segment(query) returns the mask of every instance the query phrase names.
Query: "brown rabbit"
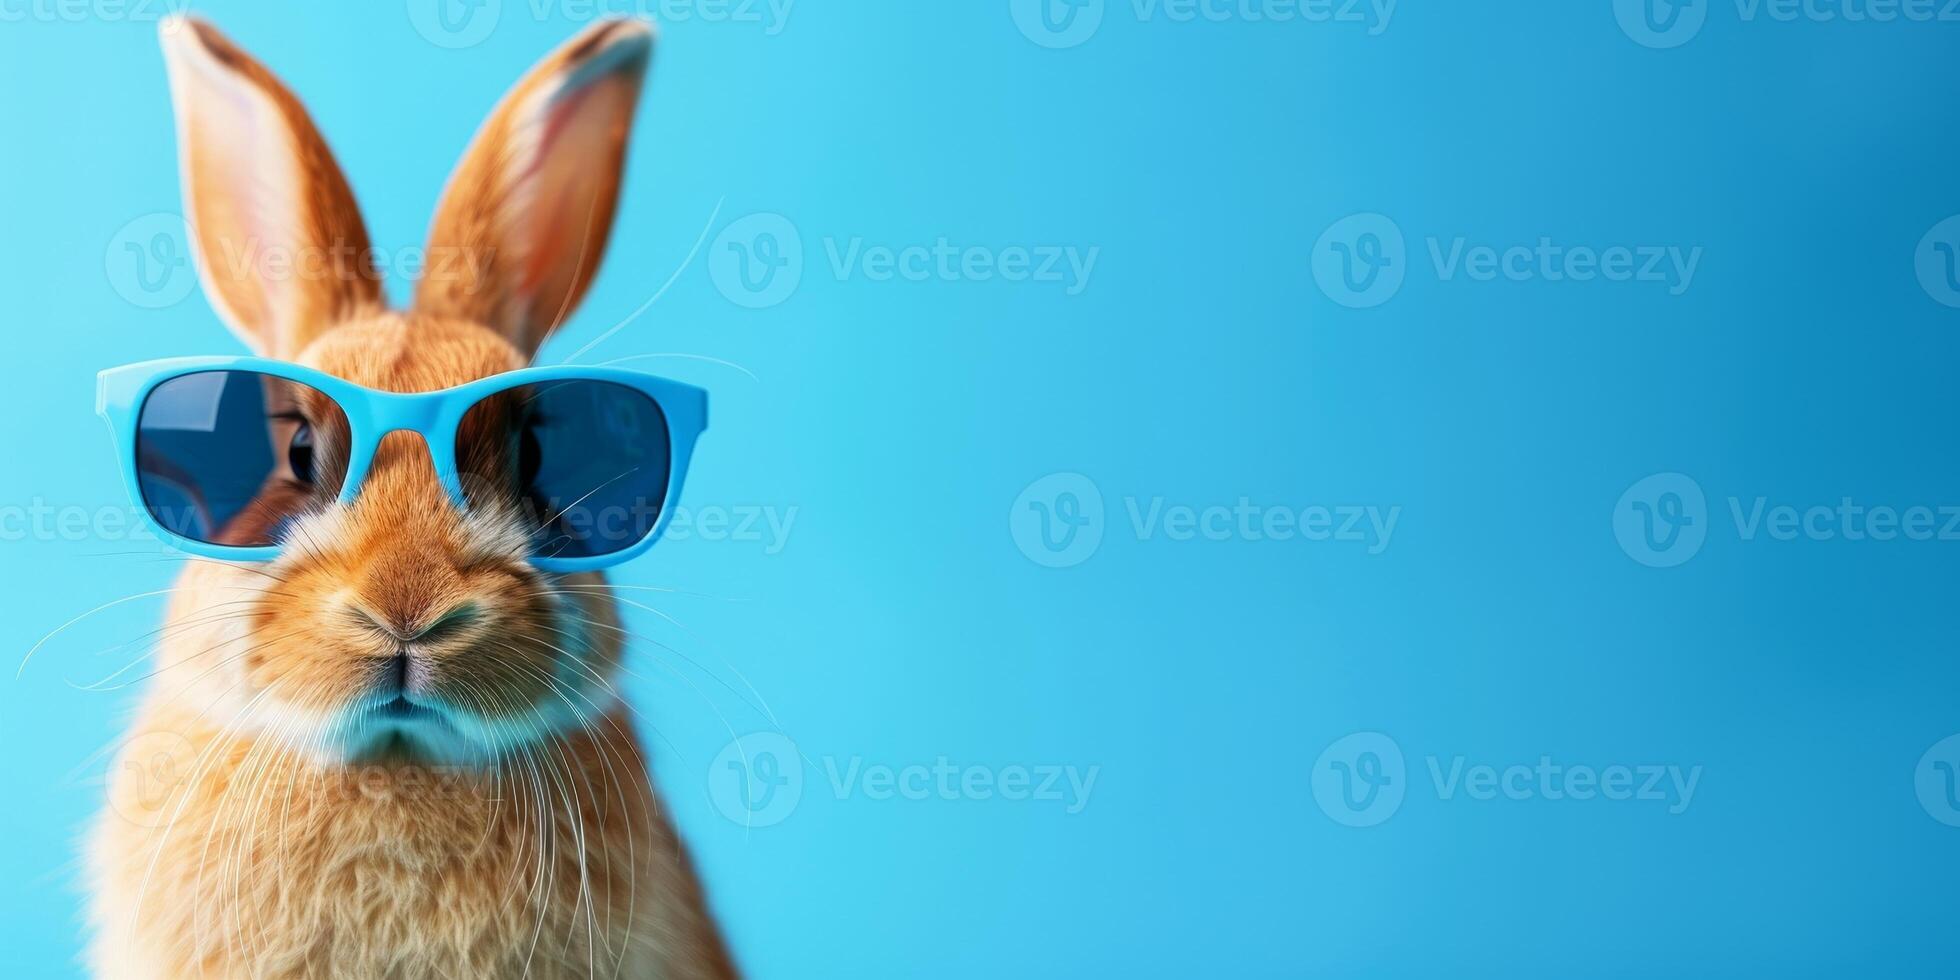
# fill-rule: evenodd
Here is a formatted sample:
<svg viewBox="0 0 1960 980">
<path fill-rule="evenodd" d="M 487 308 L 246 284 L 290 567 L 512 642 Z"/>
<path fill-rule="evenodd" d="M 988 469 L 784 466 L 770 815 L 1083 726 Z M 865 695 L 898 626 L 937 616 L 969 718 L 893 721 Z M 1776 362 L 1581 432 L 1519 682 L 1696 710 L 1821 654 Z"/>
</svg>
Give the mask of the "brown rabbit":
<svg viewBox="0 0 1960 980">
<path fill-rule="evenodd" d="M 461 513 L 438 483 L 425 448 L 410 434 L 385 438 L 357 501 L 307 518 L 307 544 L 263 565 L 193 561 L 176 584 L 151 685 L 127 743 L 142 761 L 111 772 L 110 805 L 91 839 L 93 971 L 104 978 L 539 977 L 721 978 L 735 975 L 684 849 L 662 811 L 628 713 L 613 691 L 621 651 L 614 603 L 597 573 L 552 577 L 532 568 L 512 531 Z M 214 307 L 255 350 L 382 391 L 431 392 L 525 366 L 590 284 L 614 217 L 628 132 L 655 35 L 646 22 L 615 18 L 595 24 L 537 65 L 499 104 L 459 164 L 434 219 L 428 266 L 409 311 L 387 310 L 370 260 L 367 234 L 347 181 L 299 102 L 266 69 L 204 22 L 174 18 L 162 30 L 178 122 L 184 191 L 201 276 Z M 479 709 L 463 730 L 500 732 L 498 751 L 434 760 L 405 747 L 351 759 L 325 729 L 373 689 L 377 658 L 410 657 L 425 683 Z M 422 622 L 434 610 L 469 608 L 468 623 L 438 630 Z M 295 260 L 274 270 L 250 256 L 277 248 Z"/>
</svg>

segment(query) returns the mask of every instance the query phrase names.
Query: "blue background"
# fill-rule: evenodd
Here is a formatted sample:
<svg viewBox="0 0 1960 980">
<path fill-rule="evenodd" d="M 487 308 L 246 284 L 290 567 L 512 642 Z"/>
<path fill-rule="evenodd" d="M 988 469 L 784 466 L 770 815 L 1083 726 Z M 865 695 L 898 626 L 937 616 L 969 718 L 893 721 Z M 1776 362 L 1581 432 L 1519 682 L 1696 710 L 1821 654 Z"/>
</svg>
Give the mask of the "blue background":
<svg viewBox="0 0 1960 980">
<path fill-rule="evenodd" d="M 581 359 L 698 354 L 633 362 L 712 389 L 715 421 L 693 464 L 688 505 L 797 510 L 784 540 L 669 540 L 615 578 L 689 593 L 626 592 L 687 626 L 628 609 L 642 643 L 630 693 L 657 728 L 658 774 L 741 961 L 755 977 L 910 976 L 1949 975 L 1958 829 L 1927 785 L 1931 746 L 1960 729 L 1952 592 L 1959 542 L 1746 537 L 1729 505 L 1959 505 L 1952 386 L 1960 316 L 1914 275 L 1922 235 L 1960 208 L 1953 101 L 1960 23 L 1782 22 L 1712 0 L 1699 34 L 1666 51 L 1636 42 L 1606 2 L 1406 3 L 1379 33 L 1361 24 L 1177 19 L 1111 0 L 1093 37 L 1055 50 L 1019 30 L 1007 2 L 800 2 L 780 25 L 667 19 L 636 135 L 620 223 L 596 288 L 542 360 L 562 360 L 678 279 L 644 315 Z M 152 546 L 88 533 L 17 533 L 33 504 L 89 514 L 127 506 L 91 398 L 96 369 L 143 358 L 238 351 L 199 293 L 154 309 L 120 247 L 133 220 L 179 211 L 174 136 L 154 24 L 125 13 L 71 20 L 10 0 L 0 11 L 0 257 L 10 327 L 0 386 L 1 648 L 16 653 L 102 602 L 166 588 L 176 566 Z M 198 7 L 299 92 L 350 174 L 378 246 L 417 246 L 449 167 L 507 84 L 579 25 L 584 7 L 510 0 L 480 42 L 417 31 L 412 5 L 235 3 Z M 82 937 L 76 849 L 135 690 L 85 690 L 137 656 L 160 599 L 116 605 L 50 638 L 0 700 L 9 803 L 0 809 L 0 959 L 14 976 L 72 976 Z M 1702 248 L 1692 284 L 1444 279 L 1428 252 L 1467 244 Z M 1465 763 L 1703 766 L 1692 802 L 1444 797 L 1427 770 Z M 1087 285 L 836 275 L 825 246 L 936 244 L 1099 248 Z M 832 789 L 824 763 L 899 766 L 1099 766 L 1085 807 L 1038 799 L 885 799 Z M 1174 539 L 1128 515 L 1162 505 L 1401 507 L 1390 542 Z M 714 763 L 732 734 L 780 730 L 805 755 L 801 800 L 773 827 L 724 819 Z M 1348 308 L 1313 275 L 1322 231 L 1355 213 L 1383 214 L 1406 239 L 1401 290 L 1374 309 Z M 1705 494 L 1701 550 L 1673 568 L 1649 567 L 1614 534 L 1629 486 L 1662 472 Z M 756 212 L 778 215 L 803 245 L 802 279 L 779 303 L 751 310 L 710 264 L 723 228 Z M 1313 791 L 1339 771 L 1322 751 L 1351 732 L 1382 732 L 1406 759 L 1405 800 L 1374 827 L 1350 828 Z M 1100 548 L 1062 569 L 1026 534 L 1024 489 L 1052 473 L 1080 473 L 1104 502 Z"/>
</svg>

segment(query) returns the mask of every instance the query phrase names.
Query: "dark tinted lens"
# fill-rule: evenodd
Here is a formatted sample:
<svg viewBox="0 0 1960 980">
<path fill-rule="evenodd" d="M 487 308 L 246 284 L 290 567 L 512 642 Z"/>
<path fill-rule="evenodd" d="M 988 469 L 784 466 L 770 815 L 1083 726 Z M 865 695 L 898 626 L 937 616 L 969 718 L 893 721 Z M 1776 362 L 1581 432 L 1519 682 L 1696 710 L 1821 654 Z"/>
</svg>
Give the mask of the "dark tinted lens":
<svg viewBox="0 0 1960 980">
<path fill-rule="evenodd" d="M 278 543 L 288 520 L 337 498 L 345 472 L 349 431 L 344 414 L 327 396 L 307 386 L 251 371 L 210 371 L 176 377 L 156 387 L 144 401 L 139 417 L 136 444 L 139 482 L 144 505 L 163 527 L 192 540 L 234 546 L 264 546 Z"/>
<path fill-rule="evenodd" d="M 667 493 L 671 464 L 670 437 L 666 418 L 656 402 L 637 390 L 610 382 L 575 380 L 524 386 L 487 399 L 470 409 L 458 434 L 458 465 L 473 505 L 515 502 L 534 530 L 537 554 L 548 557 L 573 558 L 609 554 L 634 546 L 653 531 Z"/>
</svg>

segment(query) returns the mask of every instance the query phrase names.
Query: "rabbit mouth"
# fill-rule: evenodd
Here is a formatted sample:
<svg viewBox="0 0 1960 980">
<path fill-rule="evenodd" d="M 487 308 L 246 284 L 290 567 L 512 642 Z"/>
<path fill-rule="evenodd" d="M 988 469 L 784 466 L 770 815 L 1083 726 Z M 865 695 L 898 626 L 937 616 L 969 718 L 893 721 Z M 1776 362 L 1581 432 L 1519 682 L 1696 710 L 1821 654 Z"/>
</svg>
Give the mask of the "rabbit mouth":
<svg viewBox="0 0 1960 980">
<path fill-rule="evenodd" d="M 392 760 L 457 761 L 471 754 L 471 749 L 443 710 L 398 696 L 371 704 L 353 714 L 344 727 L 343 758 L 350 762 L 378 762 Z"/>
<path fill-rule="evenodd" d="M 415 722 L 420 721 L 441 722 L 442 716 L 438 710 L 416 702 L 404 695 L 397 694 L 393 699 L 369 709 L 371 713 L 381 719 L 397 722 Z"/>
<path fill-rule="evenodd" d="M 357 710 L 355 716 L 357 725 L 375 731 L 394 729 L 409 731 L 422 728 L 453 729 L 449 721 L 449 712 L 434 704 L 416 700 L 403 693 L 394 693 L 376 698 Z"/>
<path fill-rule="evenodd" d="M 616 696 L 604 673 L 606 666 L 576 616 L 554 615 L 543 625 L 516 624 L 472 644 L 470 636 L 447 636 L 431 646 L 423 635 L 390 647 L 336 651 L 338 673 L 321 682 L 305 676 L 280 674 L 265 678 L 259 687 L 272 696 L 262 714 L 263 727 L 303 754 L 334 764 L 406 761 L 487 768 L 518 752 L 594 723 L 614 709 Z M 310 682 L 341 687 L 303 701 L 289 701 L 283 694 Z M 532 640 L 527 630 L 549 631 L 556 642 Z"/>
</svg>

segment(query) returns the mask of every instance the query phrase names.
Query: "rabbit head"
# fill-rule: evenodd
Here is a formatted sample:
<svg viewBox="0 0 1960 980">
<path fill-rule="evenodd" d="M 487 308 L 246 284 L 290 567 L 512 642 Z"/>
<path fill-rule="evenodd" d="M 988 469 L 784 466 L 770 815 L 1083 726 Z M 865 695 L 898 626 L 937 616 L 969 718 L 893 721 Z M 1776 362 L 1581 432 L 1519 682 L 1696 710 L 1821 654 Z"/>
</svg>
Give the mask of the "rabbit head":
<svg viewBox="0 0 1960 980">
<path fill-rule="evenodd" d="M 650 24 L 628 18 L 599 21 L 540 62 L 497 105 L 456 168 L 436 210 L 422 274 L 408 310 L 388 309 L 350 185 L 301 104 L 268 70 L 206 23 L 180 17 L 165 24 L 163 37 L 177 121 L 186 212 L 205 294 L 228 327 L 260 355 L 292 361 L 370 388 L 398 392 L 436 391 L 525 366 L 577 305 L 599 266 L 618 200 L 627 138 L 654 40 Z M 619 648 L 615 614 L 596 575 L 548 576 L 528 564 L 525 535 L 501 506 L 458 508 L 439 482 L 424 443 L 410 432 L 386 435 L 356 499 L 345 505 L 300 494 L 261 509 L 289 527 L 279 559 L 259 567 L 193 561 L 178 589 L 159 675 L 207 716 L 238 729 L 271 734 L 300 751 L 342 758 L 398 751 L 480 759 L 605 715 Z M 310 454 L 326 461 L 345 448 L 345 424 L 301 395 L 289 407 Z M 467 425 L 457 438 L 494 457 L 509 432 Z M 408 694 L 375 709 L 381 689 Z"/>
</svg>

